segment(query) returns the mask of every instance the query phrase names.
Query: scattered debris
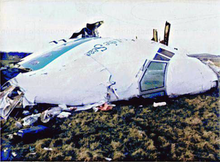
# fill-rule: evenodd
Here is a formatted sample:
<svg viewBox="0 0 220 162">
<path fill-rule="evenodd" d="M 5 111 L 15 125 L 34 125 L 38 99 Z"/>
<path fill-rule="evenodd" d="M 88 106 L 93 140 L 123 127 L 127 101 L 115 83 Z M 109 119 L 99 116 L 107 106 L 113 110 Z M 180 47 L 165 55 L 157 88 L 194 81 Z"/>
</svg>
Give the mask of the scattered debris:
<svg viewBox="0 0 220 162">
<path fill-rule="evenodd" d="M 31 114 L 30 113 L 28 110 L 27 110 L 25 110 L 21 113 L 26 116 Z"/>
<path fill-rule="evenodd" d="M 54 118 L 56 116 L 59 118 L 69 117 L 68 116 L 72 113 L 68 112 L 61 112 L 64 111 L 70 111 L 78 109 L 75 107 L 68 107 L 65 105 L 60 105 L 57 107 L 53 107 L 49 109 L 44 111 L 43 113 L 42 111 L 41 117 L 41 121 L 44 123 L 46 123 L 50 121 L 50 119 Z"/>
<path fill-rule="evenodd" d="M 62 109 L 61 107 L 54 107 L 52 108 L 48 110 L 47 109 L 47 114 L 54 117 L 55 116 L 59 115 L 61 113 Z"/>
<path fill-rule="evenodd" d="M 8 148 L 3 149 L 1 152 L 1 160 L 3 161 L 10 160 L 11 150 L 11 149 L 7 147 Z"/>
<path fill-rule="evenodd" d="M 83 111 L 98 107 L 99 106 L 104 104 L 106 102 L 102 101 L 97 103 L 92 104 L 88 104 L 83 106 L 80 106 L 76 108 L 75 109 L 76 113 L 78 111 Z"/>
<path fill-rule="evenodd" d="M 8 137 L 9 140 L 12 140 L 13 138 L 13 134 L 9 134 Z"/>
<path fill-rule="evenodd" d="M 56 117 L 61 118 L 66 118 L 70 116 L 72 114 L 69 112 L 62 112 Z"/>
<path fill-rule="evenodd" d="M 16 127 L 20 129 L 21 127 L 22 129 L 22 124 L 20 122 L 16 121 L 15 124 Z"/>
<path fill-rule="evenodd" d="M 17 156 L 16 152 L 12 152 L 12 154 L 15 158 Z"/>
<path fill-rule="evenodd" d="M 22 137 L 20 138 L 25 138 L 29 136 L 36 135 L 40 133 L 41 133 L 45 132 L 48 128 L 48 127 L 41 125 L 37 125 L 39 126 L 36 126 L 29 128 L 19 130 L 15 135 Z"/>
<path fill-rule="evenodd" d="M 165 106 L 166 104 L 166 102 L 157 102 L 159 103 L 154 102 L 153 105 L 153 107 Z"/>
<path fill-rule="evenodd" d="M 93 109 L 96 113 L 99 109 L 98 107 L 93 107 Z"/>
<path fill-rule="evenodd" d="M 62 110 L 62 108 L 58 107 L 54 107 L 48 110 L 46 110 L 43 112 L 42 113 L 40 117 L 41 117 L 41 121 L 44 123 L 46 123 L 50 121 L 50 119 L 51 119 L 56 116 L 60 114 Z"/>
<path fill-rule="evenodd" d="M 31 125 L 38 121 L 39 116 L 40 118 L 41 113 L 37 113 L 39 114 L 34 114 L 27 116 L 26 117 L 22 119 L 23 123 L 23 126 L 26 126 Z"/>
<path fill-rule="evenodd" d="M 106 157 L 105 160 L 110 161 L 112 161 L 112 158 L 110 158 Z"/>
<path fill-rule="evenodd" d="M 47 151 L 52 151 L 54 149 L 45 147 L 43 149 Z"/>
<path fill-rule="evenodd" d="M 20 102 L 21 101 L 23 96 L 24 96 L 24 93 L 22 92 L 16 92 L 19 94 L 11 99 L 11 97 L 9 97 L 9 96 L 15 88 L 14 86 L 10 86 L 7 88 L 2 92 L 1 91 L 0 98 L 0 116 L 4 118 L 5 119 L 7 119 L 10 114 L 13 110 Z"/>
<path fill-rule="evenodd" d="M 206 96 L 201 95 L 188 98 L 183 97 L 176 100 L 171 100 L 172 104 L 167 104 L 167 108 L 154 108 L 151 103 L 146 104 L 141 108 L 129 105 L 118 106 L 108 113 L 88 111 L 80 113 L 76 113 L 68 118 L 61 120 L 57 120 L 53 123 L 47 123 L 48 127 L 51 125 L 54 132 L 51 138 L 45 137 L 41 139 L 37 133 L 31 137 L 27 136 L 22 139 L 32 138 L 33 136 L 37 138 L 35 142 L 25 144 L 24 140 L 20 140 L 14 141 L 15 145 L 8 147 L 17 153 L 16 160 L 21 160 L 30 161 L 34 159 L 43 160 L 61 161 L 67 157 L 72 157 L 68 159 L 73 161 L 86 160 L 89 156 L 91 161 L 103 160 L 108 161 L 105 157 L 112 158 L 112 161 L 120 160 L 127 161 L 131 160 L 134 161 L 141 159 L 155 161 L 153 160 L 179 161 L 190 157 L 194 162 L 200 159 L 210 161 L 218 161 L 219 158 L 218 153 L 219 150 L 218 145 L 219 141 L 218 136 L 219 132 L 218 125 L 218 107 L 219 99 L 211 96 Z M 10 118 L 4 123 L 3 127 L 3 137 L 18 129 L 13 127 L 16 120 Z M 4 128 L 12 123 L 8 130 L 4 129 Z M 4 143 L 2 149 L 6 148 Z M 192 157 L 188 152 L 193 153 Z M 49 148 L 48 151 L 43 148 Z M 10 153 L 10 157 L 14 158 Z M 51 147 L 53 150 L 49 151 Z"/>
<path fill-rule="evenodd" d="M 114 105 L 109 105 L 106 103 L 105 102 L 102 106 L 98 106 L 98 109 L 102 111 L 107 111 L 112 110 L 113 106 L 116 106 Z"/>
</svg>

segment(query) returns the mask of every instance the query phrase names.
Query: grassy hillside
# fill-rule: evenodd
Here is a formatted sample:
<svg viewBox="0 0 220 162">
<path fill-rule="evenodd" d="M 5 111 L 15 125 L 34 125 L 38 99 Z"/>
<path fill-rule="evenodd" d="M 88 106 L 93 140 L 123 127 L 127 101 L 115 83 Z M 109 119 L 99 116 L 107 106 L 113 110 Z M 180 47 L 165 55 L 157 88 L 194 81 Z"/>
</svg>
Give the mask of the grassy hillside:
<svg viewBox="0 0 220 162">
<path fill-rule="evenodd" d="M 32 53 L 18 52 L 6 52 L 0 51 L 0 67 L 7 65 L 9 65 L 11 63 L 15 63 L 21 61 L 19 60 L 26 56 L 30 55 Z"/>
<path fill-rule="evenodd" d="M 197 58 L 202 61 L 205 62 L 209 60 L 213 62 L 216 66 L 220 67 L 220 55 L 207 54 L 205 53 L 203 54 L 193 54 L 188 56 Z"/>
<path fill-rule="evenodd" d="M 17 160 L 93 160 L 105 160 L 106 157 L 116 160 L 202 160 L 220 160 L 219 153 L 219 107 L 220 99 L 207 94 L 197 95 L 198 96 L 185 97 L 174 100 L 170 100 L 167 106 L 154 108 L 151 103 L 141 106 L 127 106 L 119 105 L 111 111 L 107 112 L 96 112 L 90 111 L 74 114 L 69 118 L 49 121 L 51 122 L 46 125 L 52 128 L 53 135 L 47 134 L 43 139 L 39 139 L 26 143 L 23 141 L 18 141 L 8 146 L 18 155 L 12 159 Z M 2 137 L 7 139 L 7 135 L 18 130 L 15 126 L 16 119 L 10 118 L 7 122 L 2 123 Z M 2 143 L 1 149 L 5 148 L 8 143 Z M 44 150 L 44 147 L 52 148 L 52 151 Z M 22 119 L 17 119 L 19 121 Z"/>
</svg>

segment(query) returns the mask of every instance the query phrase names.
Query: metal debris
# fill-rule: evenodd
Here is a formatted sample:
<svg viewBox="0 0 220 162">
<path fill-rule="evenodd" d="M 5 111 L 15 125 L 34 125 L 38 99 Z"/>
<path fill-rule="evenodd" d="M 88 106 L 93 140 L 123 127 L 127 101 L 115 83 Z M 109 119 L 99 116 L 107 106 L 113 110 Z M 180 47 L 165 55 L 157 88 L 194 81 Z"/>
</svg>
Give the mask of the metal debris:
<svg viewBox="0 0 220 162">
<path fill-rule="evenodd" d="M 16 92 L 19 94 L 16 96 L 12 98 L 14 99 L 9 98 L 9 96 L 16 87 L 12 86 L 7 87 L 4 91 L 0 93 L 0 116 L 5 119 L 7 119 L 10 114 L 13 110 L 20 102 L 21 101 L 23 96 L 24 96 L 24 95 L 23 91 L 22 93 Z"/>
<path fill-rule="evenodd" d="M 17 156 L 17 153 L 15 152 L 10 153 L 15 157 Z"/>
<path fill-rule="evenodd" d="M 105 160 L 110 161 L 112 161 L 112 158 L 110 158 L 106 157 Z"/>
<path fill-rule="evenodd" d="M 38 117 L 39 118 L 41 114 L 39 112 L 38 114 L 34 114 L 27 116 L 26 117 L 22 119 L 23 123 L 23 126 L 26 126 L 31 125 L 38 121 Z"/>
<path fill-rule="evenodd" d="M 15 124 L 16 127 L 20 129 L 21 127 L 22 129 L 22 124 L 21 123 L 17 121 Z"/>
<path fill-rule="evenodd" d="M 56 117 L 61 118 L 65 118 L 70 116 L 72 114 L 69 112 L 62 112 Z"/>
<path fill-rule="evenodd" d="M 60 114 L 62 110 L 62 108 L 58 107 L 54 107 L 48 110 L 44 110 L 46 111 L 42 112 L 41 117 L 41 121 L 44 123 L 46 123 L 50 121 L 50 119 L 51 119 L 56 116 Z"/>
<path fill-rule="evenodd" d="M 54 149 L 45 147 L 43 149 L 47 151 L 52 151 Z"/>
<path fill-rule="evenodd" d="M 166 102 L 157 102 L 159 103 L 154 102 L 153 105 L 153 107 L 165 106 L 166 104 Z"/>
<path fill-rule="evenodd" d="M 42 133 L 48 129 L 48 127 L 41 125 L 37 125 L 39 126 L 35 126 L 30 128 L 22 129 L 17 132 L 17 136 L 21 136 L 19 137 L 24 138 L 28 136 L 35 135 L 41 133 Z"/>
</svg>

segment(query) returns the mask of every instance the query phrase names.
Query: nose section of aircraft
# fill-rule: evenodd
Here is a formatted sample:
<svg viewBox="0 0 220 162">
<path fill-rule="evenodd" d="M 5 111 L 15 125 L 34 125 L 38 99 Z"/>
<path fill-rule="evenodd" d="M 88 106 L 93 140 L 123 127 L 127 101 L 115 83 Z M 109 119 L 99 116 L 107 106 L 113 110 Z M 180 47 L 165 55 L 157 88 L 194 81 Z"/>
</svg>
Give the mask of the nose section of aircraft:
<svg viewBox="0 0 220 162">
<path fill-rule="evenodd" d="M 206 65 L 201 62 L 197 59 L 193 58 L 185 57 L 184 58 L 180 58 L 175 61 L 170 63 L 167 73 L 167 84 L 166 88 L 168 97 L 169 96 L 175 96 L 187 94 L 195 94 L 204 92 L 209 90 L 212 88 L 217 86 L 218 82 L 218 78 L 216 73 L 210 68 Z"/>
</svg>

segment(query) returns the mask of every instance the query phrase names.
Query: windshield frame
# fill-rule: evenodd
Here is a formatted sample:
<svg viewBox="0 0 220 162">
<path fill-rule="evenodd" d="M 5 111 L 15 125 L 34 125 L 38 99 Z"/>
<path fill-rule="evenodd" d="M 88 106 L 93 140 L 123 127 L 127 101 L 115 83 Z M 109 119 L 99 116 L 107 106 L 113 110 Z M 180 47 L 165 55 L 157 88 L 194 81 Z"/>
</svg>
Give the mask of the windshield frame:
<svg viewBox="0 0 220 162">
<path fill-rule="evenodd" d="M 143 73 L 140 80 L 139 81 L 139 86 L 140 94 L 152 93 L 160 91 L 165 91 L 166 85 L 166 74 L 168 67 L 167 69 L 168 65 L 168 62 L 164 61 L 149 61 L 147 65 L 146 64 L 146 68 L 143 71 Z M 163 85 L 160 87 L 152 88 L 144 90 L 143 91 L 142 82 L 145 76 L 148 71 L 150 66 L 153 64 L 151 63 L 158 63 L 165 64 L 165 66 L 163 70 Z"/>
</svg>

